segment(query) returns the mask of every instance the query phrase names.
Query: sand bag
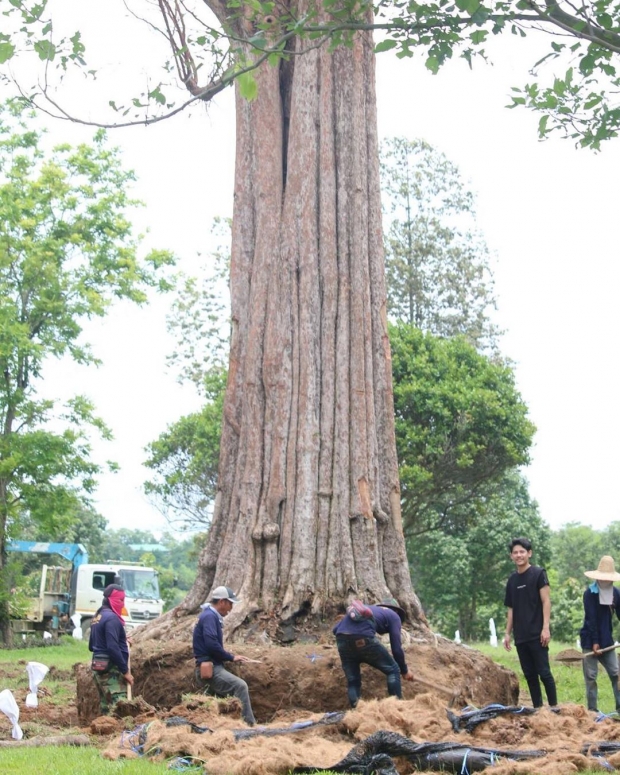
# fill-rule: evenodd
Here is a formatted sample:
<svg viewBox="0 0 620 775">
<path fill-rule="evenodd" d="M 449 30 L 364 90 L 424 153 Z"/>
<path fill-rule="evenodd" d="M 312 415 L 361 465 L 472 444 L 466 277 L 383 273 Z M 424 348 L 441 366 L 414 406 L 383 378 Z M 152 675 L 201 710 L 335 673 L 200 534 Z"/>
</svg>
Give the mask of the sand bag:
<svg viewBox="0 0 620 775">
<path fill-rule="evenodd" d="M 23 737 L 23 733 L 18 723 L 19 717 L 19 709 L 11 691 L 7 689 L 0 692 L 0 709 L 8 718 L 12 726 L 12 738 L 16 740 L 21 740 Z"/>
<path fill-rule="evenodd" d="M 49 671 L 49 668 L 43 664 L 38 662 L 28 662 L 26 668 L 29 679 L 29 687 L 30 691 L 26 698 L 26 702 L 25 703 L 27 707 L 38 707 L 38 687 Z"/>
</svg>

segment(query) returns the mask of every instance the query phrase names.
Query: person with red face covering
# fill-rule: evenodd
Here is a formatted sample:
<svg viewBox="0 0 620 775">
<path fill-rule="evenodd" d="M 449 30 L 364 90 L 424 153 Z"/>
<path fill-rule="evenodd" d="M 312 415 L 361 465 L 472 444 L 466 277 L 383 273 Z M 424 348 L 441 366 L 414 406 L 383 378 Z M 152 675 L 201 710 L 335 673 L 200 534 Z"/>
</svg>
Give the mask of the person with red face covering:
<svg viewBox="0 0 620 775">
<path fill-rule="evenodd" d="M 134 684 L 129 665 L 129 651 L 122 614 L 124 609 L 125 597 L 125 590 L 119 584 L 111 584 L 106 587 L 103 593 L 103 602 L 92 621 L 89 645 L 89 649 L 93 654 L 91 665 L 92 673 L 99 694 L 101 714 L 106 715 L 112 711 L 119 700 L 127 698 L 127 685 Z"/>
</svg>

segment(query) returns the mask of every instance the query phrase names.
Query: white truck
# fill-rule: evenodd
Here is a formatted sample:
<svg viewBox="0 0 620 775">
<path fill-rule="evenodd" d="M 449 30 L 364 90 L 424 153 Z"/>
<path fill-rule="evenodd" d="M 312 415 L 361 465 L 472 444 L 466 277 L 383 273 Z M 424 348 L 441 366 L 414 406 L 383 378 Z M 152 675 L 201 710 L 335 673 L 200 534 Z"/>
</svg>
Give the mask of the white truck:
<svg viewBox="0 0 620 775">
<path fill-rule="evenodd" d="M 71 616 L 81 614 L 81 626 L 84 636 L 88 637 L 92 618 L 102 602 L 104 587 L 116 582 L 125 589 L 125 629 L 130 630 L 158 617 L 163 612 L 163 601 L 160 597 L 157 571 L 140 563 L 134 563 L 111 560 L 105 563 L 89 564 L 87 550 L 80 544 L 71 544 L 19 541 L 8 542 L 7 550 L 26 553 L 49 554 L 58 554 L 71 562 L 71 567 L 64 567 L 43 565 L 38 597 L 32 598 L 30 608 L 25 618 L 13 619 L 11 623 L 14 632 L 23 633 L 47 630 L 52 633 L 71 632 L 74 627 Z"/>
</svg>

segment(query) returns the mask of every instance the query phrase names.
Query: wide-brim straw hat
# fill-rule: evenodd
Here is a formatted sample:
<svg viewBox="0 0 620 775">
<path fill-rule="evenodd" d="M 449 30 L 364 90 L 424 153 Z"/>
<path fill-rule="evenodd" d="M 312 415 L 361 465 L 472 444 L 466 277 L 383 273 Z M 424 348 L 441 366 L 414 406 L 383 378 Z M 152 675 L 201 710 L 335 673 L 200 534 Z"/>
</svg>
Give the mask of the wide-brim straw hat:
<svg viewBox="0 0 620 775">
<path fill-rule="evenodd" d="M 607 581 L 620 581 L 620 573 L 617 573 L 615 569 L 615 565 L 613 557 L 607 555 L 602 557 L 596 570 L 585 572 L 585 576 L 596 580 Z"/>
<path fill-rule="evenodd" d="M 395 611 L 399 615 L 401 622 L 405 622 L 406 614 L 403 608 L 401 607 L 396 599 L 392 597 L 387 597 L 382 599 L 382 601 L 377 604 L 379 606 L 389 608 Z"/>
</svg>

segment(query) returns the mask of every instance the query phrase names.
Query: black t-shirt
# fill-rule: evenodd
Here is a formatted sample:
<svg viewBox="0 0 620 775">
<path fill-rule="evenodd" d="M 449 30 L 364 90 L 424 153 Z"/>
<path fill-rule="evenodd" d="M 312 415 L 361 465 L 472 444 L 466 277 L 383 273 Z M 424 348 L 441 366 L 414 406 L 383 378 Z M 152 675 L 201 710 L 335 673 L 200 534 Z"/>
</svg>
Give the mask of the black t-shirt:
<svg viewBox="0 0 620 775">
<path fill-rule="evenodd" d="M 545 569 L 532 564 L 524 573 L 520 574 L 516 571 L 509 577 L 506 587 L 504 605 L 513 609 L 513 629 L 515 645 L 539 638 L 543 627 L 543 615 L 542 602 L 540 598 L 540 589 L 549 584 Z"/>
</svg>

